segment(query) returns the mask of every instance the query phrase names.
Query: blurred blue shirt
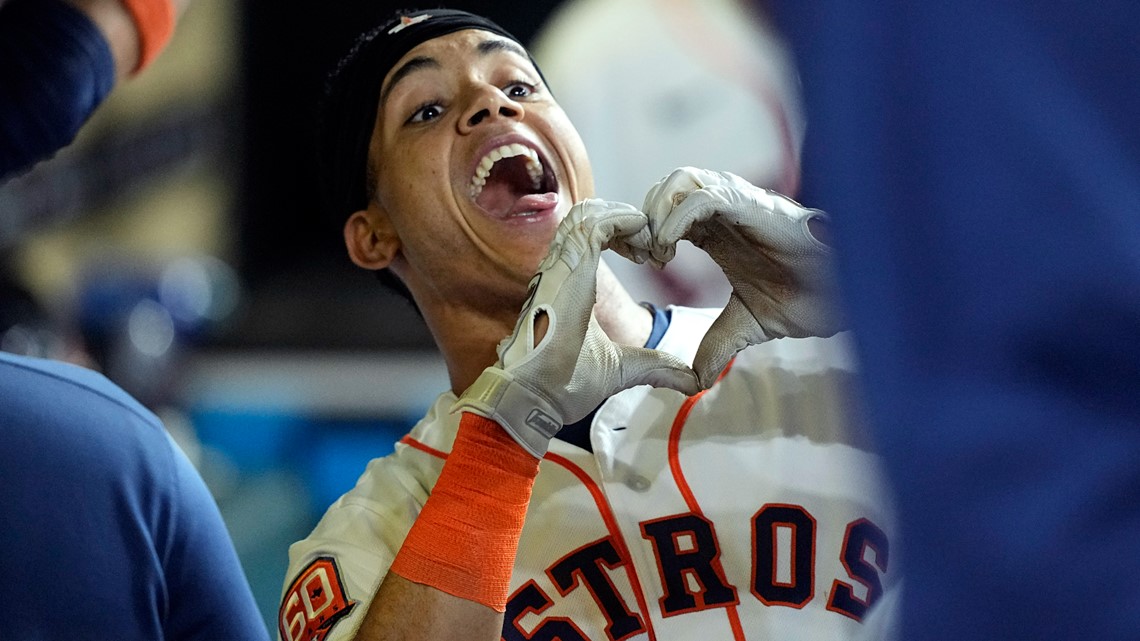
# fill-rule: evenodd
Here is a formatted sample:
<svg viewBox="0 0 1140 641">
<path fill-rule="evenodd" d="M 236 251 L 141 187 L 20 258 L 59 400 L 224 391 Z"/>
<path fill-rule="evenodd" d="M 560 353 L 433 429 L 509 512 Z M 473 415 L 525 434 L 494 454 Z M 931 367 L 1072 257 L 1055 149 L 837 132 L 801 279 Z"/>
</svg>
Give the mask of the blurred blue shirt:
<svg viewBox="0 0 1140 641">
<path fill-rule="evenodd" d="M 1140 2 L 1004 1 L 966 0 L 943 2 L 822 0 L 772 3 L 802 72 L 808 121 L 802 200 L 834 214 L 845 298 L 857 337 L 877 439 L 899 495 L 906 581 L 902 639 L 1136 639 L 1140 624 L 1140 445 Z"/>
<path fill-rule="evenodd" d="M 101 375 L 86 369 L 56 362 L 0 353 L 0 510 L 5 524 L 0 529 L 0 629 L 8 639 L 224 640 L 265 640 L 269 637 L 213 498 L 192 466 L 154 415 Z"/>
</svg>

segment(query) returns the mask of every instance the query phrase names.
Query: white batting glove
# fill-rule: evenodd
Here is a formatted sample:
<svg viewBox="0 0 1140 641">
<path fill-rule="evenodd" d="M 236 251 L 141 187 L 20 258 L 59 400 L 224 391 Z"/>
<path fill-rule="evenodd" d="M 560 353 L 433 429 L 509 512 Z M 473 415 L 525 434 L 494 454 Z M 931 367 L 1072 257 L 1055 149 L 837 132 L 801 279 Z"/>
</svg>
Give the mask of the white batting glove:
<svg viewBox="0 0 1140 641">
<path fill-rule="evenodd" d="M 652 239 L 648 248 L 654 262 L 662 264 L 673 258 L 677 241 L 684 238 L 706 251 L 725 273 L 733 289 L 726 308 L 705 334 L 693 364 L 703 387 L 711 386 L 732 357 L 746 346 L 781 337 L 831 336 L 842 329 L 842 322 L 833 304 L 835 287 L 832 277 L 830 248 L 811 235 L 807 222 L 815 217 L 826 223 L 827 215 L 820 210 L 804 208 L 792 200 L 773 191 L 761 189 L 733 174 L 686 167 L 677 169 L 650 190 L 642 207 L 650 220 Z M 628 255 L 638 253 L 631 249 L 621 252 Z"/>
<path fill-rule="evenodd" d="M 564 424 L 581 420 L 614 393 L 641 384 L 672 388 L 690 394 L 700 391 L 695 373 L 680 359 L 658 350 L 618 345 L 607 337 L 592 314 L 596 296 L 596 275 L 601 253 L 615 236 L 641 235 L 635 245 L 644 246 L 648 243 L 647 217 L 631 205 L 592 199 L 575 204 L 560 225 L 549 252 L 531 282 L 527 298 L 513 334 L 498 346 L 499 362 L 485 370 L 452 407 L 452 411 L 469 411 L 496 421 L 526 450 L 540 459 L 546 452 L 551 439 Z M 545 335 L 536 343 L 536 321 L 544 314 L 549 322 Z"/>
</svg>

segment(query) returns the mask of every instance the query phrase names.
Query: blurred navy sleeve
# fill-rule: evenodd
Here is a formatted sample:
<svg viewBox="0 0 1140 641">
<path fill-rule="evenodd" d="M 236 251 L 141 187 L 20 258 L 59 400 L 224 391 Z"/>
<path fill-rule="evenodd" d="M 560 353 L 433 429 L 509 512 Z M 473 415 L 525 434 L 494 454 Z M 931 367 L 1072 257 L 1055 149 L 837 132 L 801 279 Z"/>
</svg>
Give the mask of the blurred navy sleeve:
<svg viewBox="0 0 1140 641">
<path fill-rule="evenodd" d="M 100 374 L 70 364 L 0 353 L 0 512 L 6 520 L 0 530 L 0 604 L 0 629 L 5 639 L 111 639 L 127 641 L 268 641 L 269 636 L 219 512 L 204 483 L 156 416 Z"/>
<path fill-rule="evenodd" d="M 200 476 L 180 450 L 175 446 L 172 451 L 171 525 L 165 578 L 170 601 L 165 639 L 212 641 L 216 639 L 262 641 L 268 636 L 230 537 L 214 500 Z"/>
<path fill-rule="evenodd" d="M 60 0 L 10 0 L 0 6 L 0 180 L 51 155 L 74 140 L 79 129 L 115 85 L 115 65 L 109 46 L 99 29 L 81 12 Z"/>
<path fill-rule="evenodd" d="M 802 201 L 833 213 L 846 303 L 854 323 L 877 440 L 895 485 L 903 524 L 906 585 L 902 639 L 1136 639 L 1140 624 L 1140 417 L 1140 46 L 1140 4 L 1132 0 L 1042 2 L 786 0 L 770 4 L 795 53 L 804 86 L 808 121 Z"/>
</svg>

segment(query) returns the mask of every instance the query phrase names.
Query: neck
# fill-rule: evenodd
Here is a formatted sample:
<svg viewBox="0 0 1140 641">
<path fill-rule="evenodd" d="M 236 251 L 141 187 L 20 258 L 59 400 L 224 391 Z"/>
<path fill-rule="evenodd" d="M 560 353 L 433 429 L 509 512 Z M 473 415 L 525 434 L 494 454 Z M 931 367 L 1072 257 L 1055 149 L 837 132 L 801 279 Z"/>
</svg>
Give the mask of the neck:
<svg viewBox="0 0 1140 641">
<path fill-rule="evenodd" d="M 653 316 L 648 310 L 637 302 L 625 289 L 603 261 L 599 266 L 597 282 L 597 299 L 594 309 L 594 314 L 605 333 L 615 343 L 639 347 L 645 345 L 651 335 L 653 323 Z"/>
<path fill-rule="evenodd" d="M 500 341 L 513 332 L 522 302 L 521 298 L 515 305 L 501 305 L 504 309 L 510 307 L 510 312 L 490 314 L 483 310 L 445 304 L 437 306 L 420 304 L 426 322 L 443 356 L 448 369 L 452 391 L 458 395 L 468 388 L 484 369 L 497 361 L 496 348 Z M 602 329 L 616 344 L 643 346 L 651 334 L 653 319 L 651 313 L 633 299 L 603 262 L 599 267 L 597 281 L 597 299 L 593 311 Z"/>
</svg>

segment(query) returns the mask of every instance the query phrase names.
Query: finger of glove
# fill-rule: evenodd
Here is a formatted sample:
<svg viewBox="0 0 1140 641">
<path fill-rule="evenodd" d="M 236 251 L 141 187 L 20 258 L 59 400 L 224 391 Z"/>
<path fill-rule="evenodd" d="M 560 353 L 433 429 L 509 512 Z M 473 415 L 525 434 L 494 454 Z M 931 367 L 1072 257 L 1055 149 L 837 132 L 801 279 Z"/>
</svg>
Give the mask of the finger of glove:
<svg viewBox="0 0 1140 641">
<path fill-rule="evenodd" d="M 651 219 L 654 247 L 660 251 L 666 248 L 673 250 L 677 242 L 683 238 L 693 240 L 701 238 L 699 233 L 691 233 L 694 226 L 711 219 L 721 211 L 731 206 L 717 193 L 704 188 L 690 193 L 681 201 L 667 212 Z"/>
<path fill-rule="evenodd" d="M 616 236 L 610 240 L 607 247 L 624 258 L 638 264 L 643 264 L 647 262 L 654 262 L 651 248 L 652 238 L 647 224 L 634 234 L 622 236 Z"/>
<path fill-rule="evenodd" d="M 703 170 L 690 167 L 682 167 L 675 170 L 652 186 L 648 191 L 643 203 L 642 209 L 653 221 L 659 216 L 666 214 L 676 203 L 677 198 L 704 187 L 705 183 L 702 179 Z"/>
<path fill-rule="evenodd" d="M 642 245 L 647 244 L 647 219 L 643 213 L 630 205 L 594 199 L 586 202 L 580 210 L 580 220 L 566 228 L 567 245 L 574 245 L 580 250 L 576 257 L 578 264 L 570 264 L 572 271 L 558 296 L 576 296 L 577 292 L 589 290 L 591 297 L 590 306 L 579 309 L 575 317 L 579 321 L 585 320 L 591 311 L 596 287 L 596 275 L 601 253 L 617 239 L 626 238 Z"/>
<path fill-rule="evenodd" d="M 663 215 L 686 198 L 688 194 L 694 191 L 715 186 L 728 187 L 739 191 L 757 189 L 754 185 L 732 173 L 707 170 L 691 167 L 680 167 L 650 188 L 642 207 L 651 220 L 651 226 L 657 220 L 659 215 Z"/>
<path fill-rule="evenodd" d="M 544 365 L 557 369 L 572 369 L 580 350 L 596 297 L 596 275 L 602 249 L 616 234 L 633 234 L 645 227 L 646 217 L 630 205 L 592 199 L 575 205 L 559 227 L 549 253 L 532 282 L 531 291 L 514 334 L 500 351 L 500 360 L 504 368 L 515 371 L 542 352 Z M 549 324 L 545 337 L 536 346 L 527 340 L 539 309 L 546 313 Z"/>
<path fill-rule="evenodd" d="M 827 214 L 819 210 L 805 208 L 794 201 L 774 191 L 756 188 L 744 192 L 729 186 L 719 185 L 703 190 L 725 204 L 716 210 L 717 222 L 734 227 L 757 245 L 790 254 L 830 253 L 830 247 L 816 238 L 809 229 L 809 221 L 814 218 L 828 219 Z"/>
<path fill-rule="evenodd" d="M 669 353 L 653 349 L 621 345 L 615 345 L 618 351 L 620 362 L 620 376 L 618 382 L 619 387 L 611 392 L 612 393 L 638 385 L 646 384 L 651 386 L 673 389 L 688 395 L 694 394 L 700 391 L 700 384 L 696 373 L 684 361 Z"/>
<path fill-rule="evenodd" d="M 608 249 L 613 250 L 626 259 L 638 264 L 648 263 L 658 269 L 663 269 L 667 263 L 657 259 L 654 255 L 654 246 L 648 225 L 639 232 L 630 236 L 620 237 L 611 240 Z"/>
<path fill-rule="evenodd" d="M 702 387 L 707 389 L 715 383 L 720 374 L 736 354 L 747 346 L 764 342 L 770 338 L 738 296 L 734 292 L 725 308 L 709 328 L 701 342 L 696 353 L 693 366 Z"/>
<path fill-rule="evenodd" d="M 573 269 L 581 257 L 592 248 L 596 247 L 598 252 L 607 246 L 610 240 L 616 237 L 635 235 L 646 225 L 647 219 L 641 211 L 629 204 L 598 199 L 586 199 L 574 205 L 560 224 L 556 232 L 547 255 L 537 269 L 543 271 L 559 260 L 564 261 Z"/>
<path fill-rule="evenodd" d="M 615 237 L 631 237 L 644 232 L 647 220 L 644 214 L 631 205 L 595 199 L 588 199 L 575 205 L 557 229 L 550 251 L 539 267 L 539 276 L 544 280 L 557 275 L 557 280 L 552 280 L 540 288 L 535 298 L 535 304 L 554 304 L 567 288 L 582 292 L 589 288 L 592 298 L 597 267 L 601 252 Z"/>
<path fill-rule="evenodd" d="M 650 188 L 643 203 L 642 209 L 649 218 L 649 225 L 653 233 L 655 244 L 651 247 L 654 258 L 661 264 L 669 262 L 675 256 L 675 242 L 663 244 L 657 242 L 657 229 L 679 203 L 683 202 L 689 195 L 703 187 L 710 172 L 691 167 L 680 167 Z"/>
<path fill-rule="evenodd" d="M 558 234 L 563 238 L 560 244 L 561 256 L 555 261 L 564 263 L 570 270 L 550 301 L 556 310 L 563 313 L 567 310 L 563 299 L 572 299 L 578 303 L 574 308 L 573 318 L 580 322 L 587 320 L 593 305 L 596 286 L 596 275 L 601 253 L 615 238 L 630 237 L 645 233 L 647 219 L 643 213 L 628 204 L 593 199 L 583 202 L 576 213 L 575 220 L 560 226 Z M 580 294 L 589 293 L 589 305 L 583 305 Z"/>
<path fill-rule="evenodd" d="M 625 203 L 592 199 L 583 221 L 590 229 L 590 247 L 598 251 L 610 247 L 613 243 L 622 241 L 629 242 L 635 247 L 649 245 L 648 219 L 645 214 L 633 206 Z"/>
</svg>

